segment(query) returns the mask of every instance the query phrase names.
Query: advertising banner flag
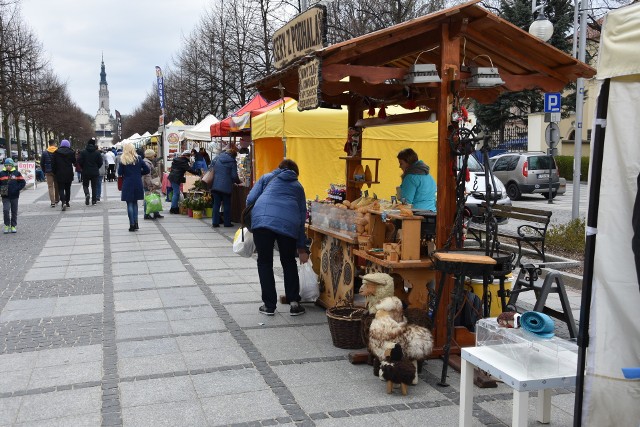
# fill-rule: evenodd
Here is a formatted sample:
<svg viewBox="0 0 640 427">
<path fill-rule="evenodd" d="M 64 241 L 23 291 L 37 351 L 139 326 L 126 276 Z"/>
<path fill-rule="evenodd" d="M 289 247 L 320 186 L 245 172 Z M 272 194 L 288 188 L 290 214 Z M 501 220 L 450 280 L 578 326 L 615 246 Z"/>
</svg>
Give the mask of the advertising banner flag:
<svg viewBox="0 0 640 427">
<path fill-rule="evenodd" d="M 158 66 L 155 67 L 157 79 L 157 86 L 160 105 L 163 115 L 164 113 L 164 88 L 162 71 L 160 67 Z"/>
<path fill-rule="evenodd" d="M 117 110 L 115 110 L 116 118 L 116 126 L 117 130 L 118 140 L 122 140 L 122 128 L 121 115 L 119 111 Z"/>
</svg>

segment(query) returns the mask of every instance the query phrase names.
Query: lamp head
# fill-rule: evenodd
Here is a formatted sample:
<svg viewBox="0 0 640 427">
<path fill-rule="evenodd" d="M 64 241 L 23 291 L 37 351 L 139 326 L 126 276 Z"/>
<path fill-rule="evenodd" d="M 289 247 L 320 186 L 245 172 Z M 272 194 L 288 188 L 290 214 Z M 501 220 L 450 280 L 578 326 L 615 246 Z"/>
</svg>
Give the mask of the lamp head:
<svg viewBox="0 0 640 427">
<path fill-rule="evenodd" d="M 529 33 L 540 39 L 546 43 L 551 37 L 553 33 L 553 25 L 547 18 L 543 12 L 541 12 L 530 26 L 529 29 Z"/>
</svg>

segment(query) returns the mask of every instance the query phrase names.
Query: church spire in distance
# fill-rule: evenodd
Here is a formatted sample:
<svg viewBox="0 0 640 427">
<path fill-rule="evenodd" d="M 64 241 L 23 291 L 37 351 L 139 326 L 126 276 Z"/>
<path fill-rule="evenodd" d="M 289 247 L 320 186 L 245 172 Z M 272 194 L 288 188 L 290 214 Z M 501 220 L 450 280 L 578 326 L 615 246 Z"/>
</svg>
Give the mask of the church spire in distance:
<svg viewBox="0 0 640 427">
<path fill-rule="evenodd" d="M 105 84 L 103 85 L 107 85 L 106 76 L 105 66 L 104 61 L 104 55 L 102 52 L 101 64 L 100 81 L 100 85 Z"/>
</svg>

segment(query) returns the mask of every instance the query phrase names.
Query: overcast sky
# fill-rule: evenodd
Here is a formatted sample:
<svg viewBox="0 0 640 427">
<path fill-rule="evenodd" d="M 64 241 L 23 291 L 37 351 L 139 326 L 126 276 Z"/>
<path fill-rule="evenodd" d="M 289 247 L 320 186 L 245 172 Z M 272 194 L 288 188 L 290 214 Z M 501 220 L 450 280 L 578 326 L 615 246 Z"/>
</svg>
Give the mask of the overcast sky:
<svg viewBox="0 0 640 427">
<path fill-rule="evenodd" d="M 21 0 L 22 15 L 43 45 L 45 53 L 59 79 L 67 83 L 68 91 L 73 101 L 85 112 L 94 116 L 98 109 L 98 96 L 100 76 L 101 55 L 104 54 L 110 102 L 110 111 L 114 116 L 116 108 L 121 114 L 131 114 L 142 102 L 156 80 L 155 65 L 161 66 L 163 70 L 171 63 L 171 57 L 179 52 L 183 36 L 190 34 L 212 0 L 113 0 L 109 1 L 85 0 Z"/>
</svg>

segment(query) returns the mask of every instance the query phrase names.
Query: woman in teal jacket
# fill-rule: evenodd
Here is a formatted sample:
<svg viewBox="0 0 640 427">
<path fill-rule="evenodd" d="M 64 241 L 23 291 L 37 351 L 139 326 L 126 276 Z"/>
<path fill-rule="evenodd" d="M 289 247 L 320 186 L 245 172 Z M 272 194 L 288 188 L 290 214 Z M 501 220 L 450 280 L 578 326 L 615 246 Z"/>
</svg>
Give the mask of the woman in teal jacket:
<svg viewBox="0 0 640 427">
<path fill-rule="evenodd" d="M 416 152 L 412 148 L 407 148 L 400 151 L 397 156 L 399 163 L 399 167 L 403 170 L 402 181 L 400 188 L 401 192 L 400 197 L 407 203 L 412 205 L 413 209 L 436 211 L 436 196 L 437 186 L 435 181 L 429 172 L 429 166 L 419 160 Z"/>
</svg>

